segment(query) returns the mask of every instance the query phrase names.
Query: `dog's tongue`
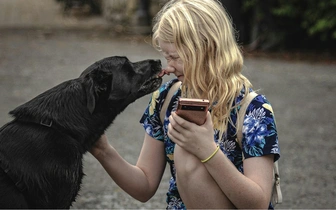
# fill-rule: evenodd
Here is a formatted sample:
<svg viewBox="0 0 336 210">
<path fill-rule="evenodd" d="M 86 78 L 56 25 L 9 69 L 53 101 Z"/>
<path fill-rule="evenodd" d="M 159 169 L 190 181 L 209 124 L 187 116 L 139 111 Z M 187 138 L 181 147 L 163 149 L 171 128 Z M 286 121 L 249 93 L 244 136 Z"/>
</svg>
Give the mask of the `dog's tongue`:
<svg viewBox="0 0 336 210">
<path fill-rule="evenodd" d="M 164 69 L 161 69 L 163 70 L 158 74 L 159 77 L 163 77 L 166 73 L 168 75 L 171 74 Z"/>
</svg>

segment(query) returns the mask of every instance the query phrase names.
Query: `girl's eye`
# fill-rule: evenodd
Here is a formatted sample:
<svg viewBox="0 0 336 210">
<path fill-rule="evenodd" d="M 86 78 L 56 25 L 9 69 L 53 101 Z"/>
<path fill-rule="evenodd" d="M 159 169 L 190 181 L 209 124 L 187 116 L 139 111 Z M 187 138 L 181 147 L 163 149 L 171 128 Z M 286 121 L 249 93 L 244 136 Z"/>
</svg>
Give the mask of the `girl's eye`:
<svg viewBox="0 0 336 210">
<path fill-rule="evenodd" d="M 176 61 L 181 58 L 178 56 L 164 56 L 165 58 L 168 62 L 172 60 L 175 61 Z"/>
<path fill-rule="evenodd" d="M 179 57 L 175 57 L 169 56 L 170 57 L 166 57 L 167 62 L 168 61 L 173 60 L 175 61 L 179 59 Z"/>
</svg>

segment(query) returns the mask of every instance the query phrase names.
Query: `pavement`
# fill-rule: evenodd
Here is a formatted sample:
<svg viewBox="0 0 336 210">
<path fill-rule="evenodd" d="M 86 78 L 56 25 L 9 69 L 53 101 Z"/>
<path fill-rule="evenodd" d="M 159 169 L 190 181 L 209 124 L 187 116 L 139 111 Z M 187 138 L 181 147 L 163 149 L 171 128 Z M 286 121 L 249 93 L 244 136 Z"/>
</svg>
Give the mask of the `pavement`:
<svg viewBox="0 0 336 210">
<path fill-rule="evenodd" d="M 7 113 L 14 108 L 46 90 L 66 80 L 77 77 L 84 69 L 95 61 L 111 55 L 125 55 L 134 61 L 150 58 L 160 59 L 164 62 L 163 57 L 149 45 L 148 37 L 138 36 L 115 36 L 114 24 L 99 16 L 76 17 L 63 15 L 60 6 L 53 0 L 0 0 L 0 125 L 4 124 L 11 119 Z M 281 158 L 279 163 L 284 200 L 278 209 L 336 209 L 336 203 L 336 133 L 336 111 L 334 107 L 336 103 L 336 64 L 311 61 L 286 60 L 273 58 L 246 57 L 244 73 L 261 93 L 266 95 L 272 104 L 275 112 L 281 150 Z M 84 159 L 84 170 L 86 175 L 79 196 L 71 209 L 165 209 L 165 196 L 168 186 L 169 173 L 167 169 L 156 195 L 149 201 L 145 203 L 138 202 L 124 192 L 113 182 L 100 165 L 91 155 L 87 154 Z M 135 164 L 142 145 L 143 130 L 138 122 L 149 100 L 149 96 L 145 96 L 129 106 L 115 121 L 107 131 L 107 135 L 111 143 L 124 158 L 131 163 Z M 168 76 L 165 80 L 172 79 Z"/>
<path fill-rule="evenodd" d="M 83 15 L 73 16 L 69 16 L 63 14 L 61 5 L 55 0 L 0 0 L 0 29 L 60 29 L 64 30 L 97 29 L 106 29 L 110 28 L 111 23 L 107 20 L 99 16 L 87 16 Z"/>
</svg>

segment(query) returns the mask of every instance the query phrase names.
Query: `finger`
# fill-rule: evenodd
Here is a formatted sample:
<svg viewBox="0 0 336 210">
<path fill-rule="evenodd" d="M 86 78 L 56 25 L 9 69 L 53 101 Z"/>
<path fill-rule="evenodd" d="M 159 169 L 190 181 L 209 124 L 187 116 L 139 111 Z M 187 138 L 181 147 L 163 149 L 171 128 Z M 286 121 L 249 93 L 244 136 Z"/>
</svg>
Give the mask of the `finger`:
<svg viewBox="0 0 336 210">
<path fill-rule="evenodd" d="M 177 125 L 181 127 L 181 129 L 185 129 L 189 130 L 192 123 L 184 119 L 176 114 L 176 112 L 172 112 L 171 115 L 174 120 L 175 121 Z"/>
<path fill-rule="evenodd" d="M 177 136 L 181 135 L 173 128 L 171 124 L 168 125 L 168 130 L 167 134 L 168 136 L 174 143 L 179 144 L 180 140 L 179 142 L 179 137 Z"/>
<path fill-rule="evenodd" d="M 209 127 L 207 128 L 212 127 L 213 129 L 213 124 L 211 114 L 208 110 L 206 117 L 206 120 L 204 124 L 203 123 L 202 127 Z"/>
<path fill-rule="evenodd" d="M 172 113 L 169 118 L 170 125 L 172 126 L 172 130 L 173 129 L 180 133 L 183 132 L 184 128 L 179 125 L 176 120 L 177 119 L 173 117 L 173 113 Z"/>
</svg>

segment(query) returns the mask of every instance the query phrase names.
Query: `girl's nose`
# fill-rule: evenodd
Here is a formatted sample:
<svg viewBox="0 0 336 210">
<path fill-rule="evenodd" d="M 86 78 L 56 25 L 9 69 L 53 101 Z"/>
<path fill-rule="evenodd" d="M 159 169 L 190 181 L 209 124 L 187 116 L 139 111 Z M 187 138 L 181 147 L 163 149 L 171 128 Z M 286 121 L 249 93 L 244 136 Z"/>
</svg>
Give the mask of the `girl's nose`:
<svg viewBox="0 0 336 210">
<path fill-rule="evenodd" d="M 175 68 L 171 66 L 168 66 L 163 69 L 168 76 L 170 73 L 174 73 L 175 72 Z"/>
</svg>

